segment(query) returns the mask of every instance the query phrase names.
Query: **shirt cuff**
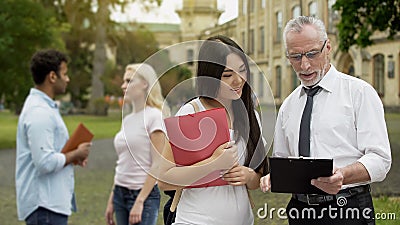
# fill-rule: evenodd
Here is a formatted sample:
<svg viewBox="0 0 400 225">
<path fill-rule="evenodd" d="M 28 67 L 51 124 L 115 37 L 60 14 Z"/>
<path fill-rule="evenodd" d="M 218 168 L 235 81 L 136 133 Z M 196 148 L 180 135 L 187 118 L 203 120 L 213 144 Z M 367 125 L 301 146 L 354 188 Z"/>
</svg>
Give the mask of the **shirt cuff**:
<svg viewBox="0 0 400 225">
<path fill-rule="evenodd" d="M 61 153 L 57 154 L 56 155 L 57 162 L 56 166 L 56 169 L 54 170 L 58 171 L 64 168 L 65 162 L 66 162 L 66 158 L 65 154 Z"/>
</svg>

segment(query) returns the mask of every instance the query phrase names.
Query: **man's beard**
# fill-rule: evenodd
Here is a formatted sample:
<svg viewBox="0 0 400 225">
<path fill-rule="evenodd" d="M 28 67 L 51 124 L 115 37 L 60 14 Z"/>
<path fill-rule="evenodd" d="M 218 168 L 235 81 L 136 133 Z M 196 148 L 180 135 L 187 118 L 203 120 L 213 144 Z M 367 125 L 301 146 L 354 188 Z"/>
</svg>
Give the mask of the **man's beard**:
<svg viewBox="0 0 400 225">
<path fill-rule="evenodd" d="M 325 74 L 326 70 L 328 64 L 325 64 L 321 70 L 315 70 L 311 72 L 311 73 L 315 73 L 318 74 L 311 80 L 304 80 L 300 78 L 300 74 L 310 74 L 310 73 L 310 72 L 300 71 L 296 72 L 296 74 L 298 78 L 301 82 L 303 85 L 308 87 L 313 86 L 317 84 L 321 81 Z"/>
</svg>

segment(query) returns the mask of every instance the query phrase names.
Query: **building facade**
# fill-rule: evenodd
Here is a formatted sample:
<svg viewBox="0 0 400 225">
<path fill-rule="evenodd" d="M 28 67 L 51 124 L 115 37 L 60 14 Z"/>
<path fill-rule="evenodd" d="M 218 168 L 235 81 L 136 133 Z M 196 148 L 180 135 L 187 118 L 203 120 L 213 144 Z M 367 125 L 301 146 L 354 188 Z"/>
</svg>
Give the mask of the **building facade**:
<svg viewBox="0 0 400 225">
<path fill-rule="evenodd" d="M 239 11 L 237 21 L 237 30 L 236 37 L 249 55 L 262 69 L 268 81 L 271 86 L 276 104 L 281 104 L 286 97 L 291 93 L 293 89 L 299 85 L 297 77 L 285 56 L 285 49 L 282 37 L 282 33 L 286 22 L 292 18 L 302 15 L 314 16 L 323 20 L 326 26 L 333 50 L 331 56 L 331 62 L 340 71 L 355 76 L 368 82 L 375 88 L 381 98 L 384 105 L 388 108 L 400 108 L 400 33 L 392 40 L 388 40 L 384 33 L 376 33 L 372 38 L 375 42 L 375 44 L 366 48 L 361 48 L 353 45 L 348 52 L 339 51 L 336 25 L 340 18 L 339 13 L 331 9 L 336 0 L 239 0 Z"/>
<path fill-rule="evenodd" d="M 238 18 L 225 23 L 218 25 L 217 21 L 222 12 L 217 6 L 217 0 L 184 0 L 182 9 L 176 11 L 181 18 L 180 33 L 179 39 L 174 34 L 171 38 L 175 41 L 183 42 L 194 40 L 203 40 L 210 36 L 220 34 L 228 36 L 237 42 L 254 62 L 251 69 L 252 80 L 251 84 L 261 103 L 266 103 L 272 97 L 278 106 L 300 84 L 290 64 L 285 56 L 285 49 L 282 37 L 282 32 L 287 21 L 300 15 L 306 15 L 318 17 L 324 21 L 332 47 L 331 62 L 340 71 L 360 78 L 371 84 L 376 90 L 381 98 L 384 105 L 388 108 L 400 109 L 400 34 L 395 35 L 394 40 L 388 40 L 384 33 L 376 33 L 373 37 L 375 44 L 364 49 L 353 45 L 348 52 L 343 52 L 338 49 L 336 24 L 341 16 L 331 8 L 336 0 L 238 0 Z M 182 62 L 182 57 L 190 61 L 197 55 L 198 46 L 185 45 L 184 49 L 179 50 L 175 57 L 181 57 L 175 61 Z M 161 41 L 166 41 L 164 35 L 160 35 Z"/>
</svg>

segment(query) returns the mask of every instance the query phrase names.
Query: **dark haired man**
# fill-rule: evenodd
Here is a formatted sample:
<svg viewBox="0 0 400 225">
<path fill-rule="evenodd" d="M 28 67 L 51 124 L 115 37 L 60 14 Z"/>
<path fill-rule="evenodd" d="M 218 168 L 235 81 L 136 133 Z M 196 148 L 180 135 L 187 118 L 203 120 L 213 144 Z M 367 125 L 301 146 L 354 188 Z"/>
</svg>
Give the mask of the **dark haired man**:
<svg viewBox="0 0 400 225">
<path fill-rule="evenodd" d="M 67 74 L 67 57 L 61 52 L 54 50 L 43 50 L 34 54 L 31 60 L 30 69 L 35 85 L 30 91 L 29 95 L 26 99 L 18 122 L 17 135 L 16 176 L 16 185 L 18 216 L 19 220 L 25 220 L 27 225 L 49 224 L 54 225 L 67 225 L 68 217 L 75 208 L 74 187 L 74 174 L 72 162 L 78 162 L 83 167 L 88 156 L 91 143 L 83 143 L 75 150 L 65 154 L 60 152 L 68 138 L 68 131 L 61 116 L 57 105 L 54 100 L 55 96 L 65 93 L 69 78 Z"/>
</svg>

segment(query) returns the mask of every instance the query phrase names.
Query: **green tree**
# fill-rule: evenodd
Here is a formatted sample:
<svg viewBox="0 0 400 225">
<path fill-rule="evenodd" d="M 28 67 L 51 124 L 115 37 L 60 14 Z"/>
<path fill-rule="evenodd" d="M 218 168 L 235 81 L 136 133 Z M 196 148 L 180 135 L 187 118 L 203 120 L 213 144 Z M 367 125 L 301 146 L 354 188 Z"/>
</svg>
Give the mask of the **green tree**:
<svg viewBox="0 0 400 225">
<path fill-rule="evenodd" d="M 55 13 L 59 23 L 64 24 L 69 27 L 68 31 L 63 33 L 63 39 L 65 43 L 68 54 L 72 60 L 68 64 L 70 81 L 67 90 L 70 94 L 73 105 L 77 108 L 81 109 L 86 107 L 90 90 L 93 67 L 93 52 L 95 28 L 93 25 L 96 20 L 92 5 L 92 1 L 70 0 L 66 1 L 62 0 L 37 0 L 44 6 Z"/>
<path fill-rule="evenodd" d="M 106 45 L 109 38 L 109 34 L 116 31 L 112 30 L 115 26 L 109 26 L 112 22 L 110 19 L 110 9 L 113 8 L 121 7 L 123 12 L 125 6 L 129 3 L 138 2 L 142 4 L 151 3 L 155 2 L 159 5 L 162 0 L 140 0 L 142 1 L 132 0 L 123 1 L 117 0 L 106 0 L 98 1 L 94 0 L 93 5 L 95 5 L 97 9 L 95 13 L 95 17 L 94 26 L 96 31 L 94 35 L 95 37 L 95 47 L 93 61 L 92 84 L 91 86 L 92 90 L 88 110 L 91 113 L 96 113 L 97 110 L 94 103 L 99 101 L 97 100 L 104 98 L 104 85 L 102 81 L 101 82 L 101 77 L 105 74 L 106 70 L 107 57 L 106 56 Z"/>
<path fill-rule="evenodd" d="M 65 49 L 61 37 L 61 33 L 65 28 L 59 24 L 53 14 L 47 10 L 40 4 L 31 0 L 2 0 L 0 4 L 0 69 L 1 73 L 0 78 L 0 98 L 5 95 L 6 101 L 6 106 L 12 108 L 18 114 L 25 98 L 33 84 L 29 69 L 29 62 L 31 57 L 34 52 L 41 48 L 52 48 Z"/>
<path fill-rule="evenodd" d="M 116 60 L 119 65 L 125 66 L 128 64 L 133 63 L 142 62 L 146 59 L 153 54 L 158 51 L 158 44 L 155 38 L 153 33 L 143 27 L 138 27 L 140 28 L 132 30 L 129 28 L 137 26 L 136 24 L 128 23 L 120 26 L 122 30 L 116 36 L 117 51 L 116 54 Z"/>
<path fill-rule="evenodd" d="M 120 25 L 110 19 L 110 12 L 111 8 L 124 10 L 125 5 L 134 1 L 104 0 L 100 1 L 94 0 L 85 1 L 77 0 L 37 0 L 47 7 L 52 9 L 57 15 L 58 20 L 62 23 L 66 23 L 70 26 L 70 30 L 63 35 L 71 60 L 69 67 L 71 81 L 68 87 L 73 102 L 76 107 L 87 107 L 89 113 L 98 114 L 98 111 L 104 112 L 104 109 L 97 109 L 106 92 L 115 92 L 120 88 L 116 86 L 118 79 L 113 80 L 115 67 L 120 67 L 106 57 L 106 48 L 112 51 L 116 48 L 117 56 L 117 63 L 121 58 L 128 59 L 124 53 L 122 58 L 120 52 L 127 52 L 128 45 L 121 45 L 121 37 L 128 35 L 125 28 L 122 30 Z M 131 43 L 136 41 L 136 36 L 132 34 L 130 38 Z M 140 1 L 143 2 L 156 2 L 153 0 Z M 136 46 L 137 49 L 142 49 L 142 46 Z M 153 47 L 154 38 L 150 43 Z M 105 82 L 113 82 L 109 84 L 104 85 Z M 144 36 L 139 34 L 139 39 Z M 128 48 L 130 51 L 134 48 Z M 87 104 L 89 100 L 91 103 Z"/>
<path fill-rule="evenodd" d="M 131 30 L 132 24 L 128 23 L 124 24 L 118 24 L 117 32 L 114 36 L 113 42 L 115 46 L 116 52 L 116 65 L 114 65 L 110 62 L 107 62 L 105 72 L 101 79 L 105 86 L 104 93 L 110 95 L 119 96 L 122 94 L 121 90 L 122 78 L 126 65 L 133 63 L 139 63 L 144 61 L 158 50 L 158 44 L 152 32 L 146 29 L 142 28 L 134 30 Z"/>
<path fill-rule="evenodd" d="M 355 44 L 361 47 L 365 47 L 373 44 L 373 40 L 371 40 L 371 35 L 376 31 L 388 31 L 388 38 L 393 38 L 396 33 L 400 31 L 400 1 L 398 0 L 337 0 L 333 7 L 334 9 L 339 11 L 341 15 L 341 19 L 338 24 L 339 36 L 339 48 L 344 51 L 347 51 L 351 46 Z"/>
</svg>

